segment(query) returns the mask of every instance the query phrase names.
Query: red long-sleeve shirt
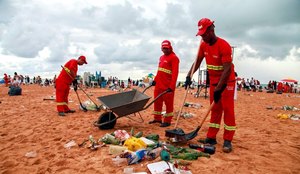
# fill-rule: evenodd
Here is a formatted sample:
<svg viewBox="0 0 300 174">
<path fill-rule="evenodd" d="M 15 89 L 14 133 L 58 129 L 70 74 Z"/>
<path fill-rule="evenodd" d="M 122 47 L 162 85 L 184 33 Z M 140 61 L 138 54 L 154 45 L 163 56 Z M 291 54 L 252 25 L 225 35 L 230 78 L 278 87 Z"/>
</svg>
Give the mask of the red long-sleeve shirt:
<svg viewBox="0 0 300 174">
<path fill-rule="evenodd" d="M 223 39 L 218 37 L 217 42 L 212 45 L 207 44 L 209 43 L 201 42 L 200 44 L 201 50 L 200 48 L 199 55 L 201 57 L 205 57 L 208 71 L 210 79 L 210 83 L 212 84 L 216 84 L 218 83 L 223 72 L 223 63 L 227 63 L 228 62 L 232 63 L 231 68 L 231 70 L 228 81 L 235 81 L 234 64 L 233 66 L 232 59 L 232 53 L 231 46 Z"/>
<path fill-rule="evenodd" d="M 156 82 L 156 88 L 159 89 L 166 90 L 167 88 L 171 88 L 174 91 L 176 87 L 176 84 L 179 71 L 179 59 L 173 51 L 170 55 L 163 55 L 160 57 L 157 74 L 155 77 L 154 81 Z"/>
<path fill-rule="evenodd" d="M 66 70 L 62 69 L 62 70 L 59 75 L 57 79 L 57 80 L 61 80 L 68 84 L 71 84 L 72 82 L 76 77 L 78 69 L 78 64 L 76 59 L 72 59 L 68 61 L 64 66 Z M 70 70 L 70 72 L 68 75 L 66 71 Z M 70 76 L 71 74 L 71 78 Z"/>
</svg>

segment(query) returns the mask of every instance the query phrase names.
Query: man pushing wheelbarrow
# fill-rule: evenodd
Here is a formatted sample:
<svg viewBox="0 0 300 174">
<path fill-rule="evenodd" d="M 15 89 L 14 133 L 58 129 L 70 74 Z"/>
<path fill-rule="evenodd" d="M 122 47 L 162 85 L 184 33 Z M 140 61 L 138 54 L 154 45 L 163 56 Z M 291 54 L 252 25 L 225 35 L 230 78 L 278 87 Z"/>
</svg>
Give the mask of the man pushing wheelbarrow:
<svg viewBox="0 0 300 174">
<path fill-rule="evenodd" d="M 167 40 L 164 40 L 161 45 L 161 49 L 164 54 L 160 57 L 159 62 L 157 74 L 152 84 L 155 88 L 154 93 L 154 97 L 158 96 L 161 93 L 166 90 L 169 92 L 157 100 L 154 104 L 154 109 L 153 113 L 154 117 L 154 120 L 150 121 L 149 124 L 158 123 L 160 123 L 160 127 L 167 127 L 171 125 L 171 123 L 174 113 L 173 114 L 174 101 L 174 97 L 179 66 L 179 59 L 173 51 L 173 49 L 171 45 L 171 42 Z M 162 114 L 163 102 L 165 103 L 166 107 L 166 112 L 164 115 Z"/>
<path fill-rule="evenodd" d="M 161 49 L 164 54 L 160 57 L 159 62 L 157 74 L 154 80 L 149 87 L 145 89 L 142 93 L 138 91 L 134 90 L 134 91 L 111 95 L 97 98 L 109 109 L 109 111 L 101 115 L 97 122 L 93 124 L 101 129 L 108 129 L 113 128 L 115 124 L 117 119 L 127 115 L 131 114 L 140 113 L 137 112 L 146 109 L 154 102 L 154 120 L 150 121 L 149 124 L 159 123 L 161 127 L 167 127 L 171 125 L 173 115 L 174 95 L 178 75 L 179 63 L 179 59 L 173 51 L 170 41 L 164 40 L 161 44 Z M 154 99 L 151 103 L 146 106 L 145 105 L 150 98 L 144 94 L 145 90 L 152 86 L 155 86 L 154 95 Z M 163 115 L 162 113 L 163 101 L 166 106 L 166 114 Z M 117 118 L 115 114 L 118 116 Z"/>
</svg>

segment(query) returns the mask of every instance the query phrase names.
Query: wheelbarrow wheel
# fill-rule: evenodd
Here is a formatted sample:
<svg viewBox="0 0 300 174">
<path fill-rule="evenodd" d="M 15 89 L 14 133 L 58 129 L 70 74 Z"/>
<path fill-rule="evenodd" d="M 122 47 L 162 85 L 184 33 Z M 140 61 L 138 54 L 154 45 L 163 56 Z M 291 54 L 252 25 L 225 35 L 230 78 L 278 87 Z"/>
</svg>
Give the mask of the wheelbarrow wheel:
<svg viewBox="0 0 300 174">
<path fill-rule="evenodd" d="M 98 126 L 98 128 L 103 130 L 106 129 L 110 129 L 114 128 L 114 127 L 116 123 L 116 118 L 115 114 L 114 114 L 111 112 L 106 112 L 101 115 L 100 116 L 97 122 Z"/>
</svg>

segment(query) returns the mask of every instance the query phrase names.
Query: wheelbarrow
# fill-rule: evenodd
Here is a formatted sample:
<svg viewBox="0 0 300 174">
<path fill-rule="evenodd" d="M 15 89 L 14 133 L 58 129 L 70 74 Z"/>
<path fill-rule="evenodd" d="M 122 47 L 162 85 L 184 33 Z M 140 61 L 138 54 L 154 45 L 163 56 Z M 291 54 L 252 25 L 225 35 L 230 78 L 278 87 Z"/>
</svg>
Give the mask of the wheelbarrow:
<svg viewBox="0 0 300 174">
<path fill-rule="evenodd" d="M 140 118 L 141 122 L 140 123 L 144 122 L 144 121 L 139 112 L 148 108 L 160 97 L 169 91 L 165 91 L 160 94 L 148 104 L 147 104 L 151 97 L 150 97 L 143 93 L 152 86 L 148 86 L 150 87 L 145 88 L 143 92 L 137 91 L 139 90 L 134 89 L 131 91 L 127 91 L 120 93 L 105 96 L 99 97 L 98 98 L 98 99 L 103 105 L 105 109 L 105 112 L 99 116 L 98 120 L 94 122 L 94 126 L 98 127 L 100 129 L 111 129 L 115 126 L 117 119 L 124 117 L 131 118 L 128 116 L 132 115 L 136 116 L 138 114 Z"/>
</svg>

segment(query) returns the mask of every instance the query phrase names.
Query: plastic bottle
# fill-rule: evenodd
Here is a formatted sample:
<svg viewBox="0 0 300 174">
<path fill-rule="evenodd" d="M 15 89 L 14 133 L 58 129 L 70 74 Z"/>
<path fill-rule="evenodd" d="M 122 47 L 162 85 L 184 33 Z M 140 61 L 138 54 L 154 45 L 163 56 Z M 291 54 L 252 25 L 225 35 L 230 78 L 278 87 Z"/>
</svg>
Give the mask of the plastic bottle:
<svg viewBox="0 0 300 174">
<path fill-rule="evenodd" d="M 191 104 L 191 108 L 192 107 L 197 109 L 200 108 L 201 105 L 197 103 L 193 103 L 195 104 Z"/>
<path fill-rule="evenodd" d="M 146 157 L 148 160 L 154 160 L 155 159 L 159 156 L 162 149 L 163 148 L 160 147 L 153 149 L 147 152 Z"/>
<path fill-rule="evenodd" d="M 123 146 L 111 145 L 109 147 L 109 154 L 118 155 L 122 153 L 126 150 L 127 150 L 127 148 Z"/>
<path fill-rule="evenodd" d="M 143 150 L 139 150 L 134 153 L 134 152 L 129 153 L 125 153 L 125 154 L 121 156 L 128 159 L 127 160 L 128 165 L 134 164 L 138 163 L 143 160 L 147 152 L 147 150 L 145 149 L 141 149 Z"/>
<path fill-rule="evenodd" d="M 184 104 L 185 107 L 190 107 L 192 105 L 190 103 L 186 102 Z"/>
<path fill-rule="evenodd" d="M 215 152 L 215 146 L 206 145 L 202 144 L 189 144 L 189 147 L 193 149 L 196 149 L 202 152 L 210 154 L 214 154 Z"/>
<path fill-rule="evenodd" d="M 186 112 L 181 115 L 185 118 L 189 118 L 193 117 L 193 114 L 192 113 L 188 113 Z"/>
<path fill-rule="evenodd" d="M 169 161 L 170 160 L 170 156 L 169 152 L 165 149 L 162 149 L 160 153 L 160 156 L 163 161 Z"/>
<path fill-rule="evenodd" d="M 64 146 L 65 148 L 70 149 L 72 147 L 77 145 L 75 141 L 73 140 L 71 140 L 71 141 L 65 144 Z"/>
<path fill-rule="evenodd" d="M 95 143 L 95 141 L 92 135 L 89 135 L 89 140 L 91 143 Z"/>
<path fill-rule="evenodd" d="M 35 151 L 32 151 L 28 152 L 24 155 L 29 158 L 33 158 L 37 156 L 37 152 Z"/>
<path fill-rule="evenodd" d="M 137 155 L 135 153 L 131 153 L 126 156 L 128 165 L 134 164 L 138 163 L 139 159 Z"/>
<path fill-rule="evenodd" d="M 135 152 L 135 153 L 139 160 L 140 161 L 144 159 L 148 151 L 146 149 L 142 149 Z"/>
<path fill-rule="evenodd" d="M 115 138 L 115 137 L 110 134 L 106 133 L 105 136 L 100 139 L 100 141 L 105 142 L 103 143 L 110 144 L 119 145 L 120 143 L 120 141 Z"/>
</svg>

